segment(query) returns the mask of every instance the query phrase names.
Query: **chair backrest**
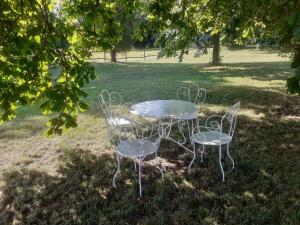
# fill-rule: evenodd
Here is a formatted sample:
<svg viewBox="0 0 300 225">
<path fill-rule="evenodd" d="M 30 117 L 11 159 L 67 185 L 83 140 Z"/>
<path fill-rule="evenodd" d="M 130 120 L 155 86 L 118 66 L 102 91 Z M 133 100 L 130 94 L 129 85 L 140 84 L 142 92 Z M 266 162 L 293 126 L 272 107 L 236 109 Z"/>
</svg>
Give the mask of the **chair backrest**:
<svg viewBox="0 0 300 225">
<path fill-rule="evenodd" d="M 103 90 L 102 90 L 99 96 L 99 104 L 103 113 L 106 118 L 114 117 L 115 115 L 115 113 L 112 108 L 113 105 L 121 105 L 122 103 L 122 98 L 119 92 L 109 92 L 109 91 L 105 89 Z"/>
<path fill-rule="evenodd" d="M 236 125 L 237 118 L 238 112 L 240 108 L 240 102 L 237 102 L 226 112 L 222 118 L 221 123 L 221 129 L 223 133 L 225 128 L 226 129 L 229 136 L 230 135 L 232 137 L 234 133 Z M 226 122 L 227 124 L 227 130 L 226 127 Z"/>
<path fill-rule="evenodd" d="M 160 128 L 158 124 L 152 123 L 133 123 L 125 127 L 121 126 L 116 123 L 114 123 L 118 125 L 114 125 L 111 123 L 106 123 L 109 133 L 109 137 L 111 141 L 111 143 L 115 146 L 124 141 L 134 141 L 138 140 L 138 142 L 142 147 L 142 145 L 145 141 L 149 141 L 156 144 L 158 148 L 161 140 Z M 114 120 L 117 117 L 113 117 Z"/>
<path fill-rule="evenodd" d="M 203 88 L 201 88 L 197 85 L 194 84 L 187 87 L 182 87 L 178 89 L 177 94 L 177 98 L 181 100 L 186 100 L 197 104 L 198 103 L 202 103 L 205 101 L 206 97 L 206 90 Z"/>
</svg>

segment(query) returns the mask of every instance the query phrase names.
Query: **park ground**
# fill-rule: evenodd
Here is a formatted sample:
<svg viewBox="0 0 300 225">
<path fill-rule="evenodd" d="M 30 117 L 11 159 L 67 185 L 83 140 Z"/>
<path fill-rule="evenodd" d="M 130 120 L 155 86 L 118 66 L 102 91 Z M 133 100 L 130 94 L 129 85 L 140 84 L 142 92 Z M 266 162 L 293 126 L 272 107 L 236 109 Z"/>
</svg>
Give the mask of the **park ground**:
<svg viewBox="0 0 300 225">
<path fill-rule="evenodd" d="M 36 106 L 20 108 L 16 119 L 0 126 L 0 224 L 189 224 L 299 224 L 300 218 L 300 103 L 299 96 L 286 95 L 285 79 L 293 74 L 288 59 L 282 58 L 272 51 L 261 51 L 254 49 L 224 50 L 222 52 L 222 66 L 213 67 L 209 65 L 209 55 L 198 58 L 188 55 L 182 64 L 176 63 L 177 59 L 159 59 L 153 58 L 131 60 L 114 64 L 98 62 L 93 62 L 100 79 L 91 82 L 85 89 L 89 96 L 87 100 L 91 106 L 89 110 L 78 117 L 79 126 L 75 129 L 67 130 L 62 136 L 49 138 L 45 136 L 47 117 L 39 114 Z M 206 153 L 203 164 L 197 157 L 191 174 L 187 174 L 187 167 L 192 155 L 169 142 L 163 142 L 160 147 L 159 155 L 166 170 L 165 180 L 161 182 L 159 175 L 153 167 L 146 165 L 144 171 L 144 195 L 141 199 L 138 195 L 137 176 L 134 170 L 134 164 L 128 160 L 124 160 L 121 175 L 117 182 L 117 188 L 112 188 L 111 182 L 115 169 L 115 161 L 112 148 L 106 137 L 105 123 L 97 106 L 97 96 L 103 88 L 121 93 L 125 102 L 137 102 L 156 99 L 175 99 L 177 88 L 196 83 L 208 90 L 207 100 L 201 112 L 203 118 L 213 114 L 220 114 L 237 101 L 241 101 L 241 107 L 235 136 L 231 146 L 232 154 L 236 162 L 236 169 L 231 172 L 229 161 L 225 160 L 226 182 L 221 182 L 216 152 L 212 149 Z"/>
</svg>

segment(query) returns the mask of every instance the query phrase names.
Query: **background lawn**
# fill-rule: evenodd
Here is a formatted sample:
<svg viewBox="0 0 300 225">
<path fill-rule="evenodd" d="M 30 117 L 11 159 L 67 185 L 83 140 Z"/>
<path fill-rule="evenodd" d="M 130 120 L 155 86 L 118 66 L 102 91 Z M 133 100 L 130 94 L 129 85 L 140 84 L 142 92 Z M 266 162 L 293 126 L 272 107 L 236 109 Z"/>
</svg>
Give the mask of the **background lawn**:
<svg viewBox="0 0 300 225">
<path fill-rule="evenodd" d="M 66 131 L 62 137 L 45 138 L 44 133 L 48 117 L 38 115 L 37 106 L 20 108 L 16 120 L 6 123 L 0 127 L 0 188 L 0 224 L 188 224 L 300 224 L 300 156 L 299 152 L 300 140 L 300 104 L 299 96 L 289 96 L 285 94 L 285 79 L 293 73 L 287 60 L 279 57 L 275 53 L 248 49 L 249 50 L 222 51 L 224 65 L 217 67 L 208 66 L 209 56 L 197 59 L 189 55 L 183 63 L 177 65 L 177 59 L 164 59 L 157 61 L 155 58 L 116 63 L 94 63 L 100 79 L 90 83 L 85 89 L 89 94 L 88 101 L 92 107 L 88 112 L 80 114 L 78 128 Z M 220 114 L 237 101 L 241 101 L 241 110 L 234 139 L 231 146 L 232 155 L 236 163 L 236 170 L 230 172 L 230 161 L 224 160 L 226 181 L 222 184 L 217 159 L 217 151 L 209 148 L 202 164 L 198 154 L 189 176 L 186 171 L 191 158 L 190 154 L 172 143 L 166 141 L 162 142 L 159 152 L 160 160 L 166 169 L 165 180 L 162 182 L 155 168 L 146 165 L 143 172 L 144 196 L 139 199 L 138 190 L 137 175 L 134 171 L 134 164 L 129 160 L 123 160 L 121 176 L 117 180 L 118 188 L 112 188 L 111 181 L 116 168 L 113 150 L 106 138 L 105 125 L 97 106 L 97 95 L 103 88 L 121 93 L 125 102 L 137 102 L 156 99 L 175 99 L 177 88 L 191 84 L 198 84 L 207 89 L 207 100 L 200 114 L 205 118 L 211 114 Z"/>
</svg>

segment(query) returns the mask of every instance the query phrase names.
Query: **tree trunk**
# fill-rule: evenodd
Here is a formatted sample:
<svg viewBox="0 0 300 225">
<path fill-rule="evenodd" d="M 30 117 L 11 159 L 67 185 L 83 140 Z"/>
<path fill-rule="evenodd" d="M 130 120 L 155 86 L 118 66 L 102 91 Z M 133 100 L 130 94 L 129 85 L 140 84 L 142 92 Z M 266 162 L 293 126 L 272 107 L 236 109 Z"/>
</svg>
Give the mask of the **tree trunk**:
<svg viewBox="0 0 300 225">
<path fill-rule="evenodd" d="M 111 56 L 111 62 L 117 62 L 116 54 L 116 50 L 114 47 L 113 50 L 112 48 L 110 52 Z"/>
<path fill-rule="evenodd" d="M 185 49 L 182 49 L 178 58 L 180 60 L 177 62 L 181 63 L 182 62 Z"/>
<path fill-rule="evenodd" d="M 220 33 L 218 33 L 212 36 L 213 42 L 213 52 L 212 65 L 220 65 L 221 61 L 220 56 Z"/>
</svg>

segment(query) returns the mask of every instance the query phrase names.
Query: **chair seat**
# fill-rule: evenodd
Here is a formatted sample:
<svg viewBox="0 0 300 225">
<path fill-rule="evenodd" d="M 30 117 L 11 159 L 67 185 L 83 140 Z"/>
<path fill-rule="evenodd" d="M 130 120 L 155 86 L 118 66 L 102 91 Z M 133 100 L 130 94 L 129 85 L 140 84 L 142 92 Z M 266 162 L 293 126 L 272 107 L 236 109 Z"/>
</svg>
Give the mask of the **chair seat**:
<svg viewBox="0 0 300 225">
<path fill-rule="evenodd" d="M 116 126 L 123 126 L 130 125 L 131 123 L 131 121 L 125 118 L 120 117 L 116 117 L 114 118 L 110 118 L 108 119 L 108 123 L 109 123 Z"/>
<path fill-rule="evenodd" d="M 119 154 L 125 157 L 144 157 L 152 154 L 156 152 L 158 148 L 157 144 L 150 141 L 145 140 L 142 142 L 139 140 L 127 140 L 121 142 L 116 146 L 116 150 L 118 153 Z"/>
<path fill-rule="evenodd" d="M 175 119 L 180 120 L 192 120 L 197 118 L 198 117 L 198 113 L 197 112 L 195 113 L 189 114 L 179 115 L 175 117 Z"/>
<path fill-rule="evenodd" d="M 193 142 L 206 145 L 219 145 L 220 143 L 220 134 L 219 132 L 211 131 L 206 131 L 204 132 L 199 132 L 193 135 L 192 138 Z M 232 139 L 233 138 L 229 135 L 225 133 L 221 133 L 221 144 L 225 144 L 229 143 Z"/>
</svg>

